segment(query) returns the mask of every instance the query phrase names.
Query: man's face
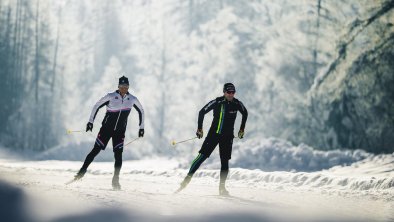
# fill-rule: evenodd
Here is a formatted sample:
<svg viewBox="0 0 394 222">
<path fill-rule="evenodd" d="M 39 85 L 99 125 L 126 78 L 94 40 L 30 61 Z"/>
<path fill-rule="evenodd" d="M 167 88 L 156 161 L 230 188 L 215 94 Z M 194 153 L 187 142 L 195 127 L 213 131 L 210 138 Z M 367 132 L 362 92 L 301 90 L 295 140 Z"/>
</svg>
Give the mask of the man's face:
<svg viewBox="0 0 394 222">
<path fill-rule="evenodd" d="M 129 86 L 127 85 L 119 85 L 118 88 L 120 93 L 122 94 L 126 94 L 128 92 Z"/>
<path fill-rule="evenodd" d="M 235 91 L 228 91 L 224 92 L 224 94 L 225 98 L 229 101 L 232 101 L 234 97 L 235 93 Z"/>
</svg>

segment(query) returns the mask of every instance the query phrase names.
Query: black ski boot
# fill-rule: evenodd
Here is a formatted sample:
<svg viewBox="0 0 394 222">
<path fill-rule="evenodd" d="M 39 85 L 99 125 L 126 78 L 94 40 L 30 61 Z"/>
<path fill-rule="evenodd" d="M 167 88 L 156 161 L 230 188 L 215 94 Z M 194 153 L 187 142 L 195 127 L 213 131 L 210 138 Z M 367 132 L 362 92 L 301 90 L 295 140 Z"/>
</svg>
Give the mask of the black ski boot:
<svg viewBox="0 0 394 222">
<path fill-rule="evenodd" d="M 230 196 L 229 192 L 228 191 L 225 187 L 225 184 L 224 183 L 220 183 L 219 188 L 219 195 L 222 196 Z"/>
<path fill-rule="evenodd" d="M 86 171 L 86 169 L 81 168 L 77 174 L 75 175 L 73 179 L 65 183 L 65 185 L 68 185 L 77 181 L 81 179 L 85 175 Z"/>
<path fill-rule="evenodd" d="M 174 192 L 177 193 L 184 189 L 190 182 L 192 178 L 192 175 L 187 175 L 181 183 L 180 186 L 177 191 Z"/>
<path fill-rule="evenodd" d="M 119 176 L 115 176 L 115 174 L 112 179 L 112 186 L 114 190 L 121 190 L 121 186 L 119 182 Z"/>
<path fill-rule="evenodd" d="M 74 180 L 79 180 L 84 177 L 85 174 L 87 170 L 82 168 L 81 168 L 78 173 L 74 176 Z"/>
</svg>

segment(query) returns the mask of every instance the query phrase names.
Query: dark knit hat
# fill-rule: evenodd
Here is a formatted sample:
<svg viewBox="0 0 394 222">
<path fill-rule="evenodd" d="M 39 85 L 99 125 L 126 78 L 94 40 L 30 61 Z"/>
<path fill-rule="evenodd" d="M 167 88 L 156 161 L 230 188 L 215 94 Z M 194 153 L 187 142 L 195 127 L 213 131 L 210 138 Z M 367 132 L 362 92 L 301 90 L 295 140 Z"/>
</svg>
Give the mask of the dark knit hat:
<svg viewBox="0 0 394 222">
<path fill-rule="evenodd" d="M 224 83 L 223 92 L 236 92 L 234 84 L 230 83 L 226 83 L 225 85 Z"/>
<path fill-rule="evenodd" d="M 119 85 L 129 85 L 129 82 L 127 77 L 123 76 L 119 78 Z"/>
</svg>

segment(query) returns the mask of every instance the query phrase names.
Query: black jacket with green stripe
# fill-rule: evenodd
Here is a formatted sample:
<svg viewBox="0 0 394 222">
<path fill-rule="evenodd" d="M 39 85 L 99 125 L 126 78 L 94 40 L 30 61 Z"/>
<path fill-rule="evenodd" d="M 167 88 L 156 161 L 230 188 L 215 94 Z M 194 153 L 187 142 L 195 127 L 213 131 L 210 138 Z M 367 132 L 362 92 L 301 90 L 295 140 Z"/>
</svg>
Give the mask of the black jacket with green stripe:
<svg viewBox="0 0 394 222">
<path fill-rule="evenodd" d="M 213 110 L 213 118 L 211 126 L 210 131 L 213 131 L 218 134 L 233 133 L 234 129 L 234 125 L 238 110 L 242 115 L 242 119 L 240 129 L 244 130 L 248 114 L 247 110 L 242 102 L 235 98 L 231 101 L 227 101 L 224 96 L 215 99 L 211 101 L 202 108 L 199 113 L 198 122 L 198 129 L 202 129 L 203 125 L 204 115 L 212 110 Z"/>
</svg>

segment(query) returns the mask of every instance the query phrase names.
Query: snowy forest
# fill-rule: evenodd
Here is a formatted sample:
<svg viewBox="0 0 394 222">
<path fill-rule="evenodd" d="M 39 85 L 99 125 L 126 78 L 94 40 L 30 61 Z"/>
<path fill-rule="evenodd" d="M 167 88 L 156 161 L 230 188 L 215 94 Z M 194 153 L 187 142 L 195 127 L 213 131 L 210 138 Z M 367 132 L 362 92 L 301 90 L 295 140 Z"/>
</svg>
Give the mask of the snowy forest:
<svg viewBox="0 0 394 222">
<path fill-rule="evenodd" d="M 198 111 L 209 101 L 221 95 L 224 82 L 233 82 L 238 90 L 236 96 L 249 110 L 245 139 L 253 137 L 284 139 L 296 145 L 305 144 L 318 150 L 361 149 L 374 153 L 390 153 L 394 151 L 394 0 L 331 1 L 325 0 L 247 0 L 169 0 L 163 1 L 141 0 L 84 0 L 1 0 L 0 5 L 0 96 L 2 103 L 0 107 L 0 144 L 10 150 L 43 152 L 54 147 L 84 143 L 89 149 L 105 112 L 101 109 L 94 126 L 94 133 L 90 135 L 66 135 L 66 129 L 84 130 L 94 103 L 108 92 L 116 90 L 118 78 L 124 74 L 130 81 L 130 92 L 138 97 L 144 107 L 146 115 L 144 141 L 134 148 L 142 155 L 174 155 L 191 152 L 187 149 L 169 150 L 170 140 L 193 137 L 197 126 Z M 126 140 L 136 137 L 138 128 L 138 115 L 135 111 L 130 114 Z M 211 115 L 204 121 L 204 130 L 208 131 Z"/>
<path fill-rule="evenodd" d="M 319 222 L 394 222 L 394 0 L 0 0 L 0 220 L 10 222 L 65 222 L 84 221 L 105 222 L 148 221 L 233 222 L 290 221 Z M 144 137 L 140 132 L 138 107 L 131 110 L 127 123 L 120 116 L 133 105 L 134 97 L 126 96 L 130 100 L 112 113 L 109 130 L 114 141 L 109 141 L 106 150 L 99 131 L 106 113 L 106 106 L 100 109 L 94 121 L 92 132 L 86 132 L 87 123 L 97 100 L 118 89 L 119 78 L 124 75 L 130 80 L 129 92 L 137 97 L 144 110 Z M 223 94 L 223 85 L 229 81 L 236 86 L 235 97 L 243 103 L 223 101 L 219 112 L 219 102 L 214 104 L 215 120 L 228 131 L 207 136 L 213 118 L 212 111 L 205 115 L 202 140 L 196 137 L 199 111 L 208 103 Z M 236 137 L 241 124 L 242 103 L 248 109 L 244 138 Z M 234 127 L 235 138 L 231 138 L 232 119 L 237 114 L 236 105 L 239 112 Z M 122 128 L 116 128 L 119 120 L 127 128 L 124 140 Z M 111 97 L 119 106 L 118 93 Z"/>
</svg>

